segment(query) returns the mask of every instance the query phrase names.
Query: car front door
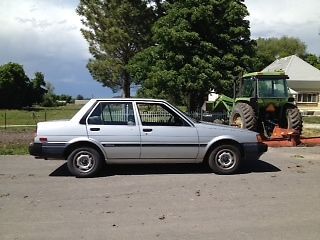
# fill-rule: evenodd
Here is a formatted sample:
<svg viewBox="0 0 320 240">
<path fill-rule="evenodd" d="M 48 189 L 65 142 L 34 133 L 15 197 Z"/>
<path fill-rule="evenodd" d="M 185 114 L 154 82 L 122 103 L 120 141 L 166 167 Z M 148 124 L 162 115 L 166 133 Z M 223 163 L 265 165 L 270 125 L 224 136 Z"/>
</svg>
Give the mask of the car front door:
<svg viewBox="0 0 320 240">
<path fill-rule="evenodd" d="M 138 102 L 137 107 L 139 114 L 141 125 L 140 124 L 141 132 L 141 161 L 168 162 L 193 162 L 197 158 L 199 147 L 198 134 L 196 128 L 189 123 L 168 106 L 163 103 L 151 102 Z"/>
<path fill-rule="evenodd" d="M 89 138 L 91 138 L 99 142 L 104 148 L 109 160 L 115 159 L 119 161 L 123 160 L 128 161 L 140 158 L 140 131 L 139 127 L 136 123 L 136 117 L 133 110 L 133 106 L 131 102 L 110 102 L 99 102 L 89 116 L 87 120 L 87 130 Z"/>
</svg>

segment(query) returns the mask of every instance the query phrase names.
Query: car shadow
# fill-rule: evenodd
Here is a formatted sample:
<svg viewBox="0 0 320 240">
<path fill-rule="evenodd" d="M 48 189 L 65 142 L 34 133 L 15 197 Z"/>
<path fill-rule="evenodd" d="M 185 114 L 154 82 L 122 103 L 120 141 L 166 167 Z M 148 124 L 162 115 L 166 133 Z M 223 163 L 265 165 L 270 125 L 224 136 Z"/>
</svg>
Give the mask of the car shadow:
<svg viewBox="0 0 320 240">
<path fill-rule="evenodd" d="M 99 173 L 97 177 L 105 177 L 117 175 L 144 175 L 167 174 L 207 174 L 211 172 L 205 164 L 134 164 L 126 164 L 124 165 L 109 165 L 103 170 Z M 237 174 L 246 174 L 253 173 L 278 172 L 282 170 L 271 164 L 261 160 L 249 163 L 242 166 L 240 170 Z M 67 167 L 67 163 L 65 163 L 59 167 L 51 173 L 50 172 L 49 176 L 54 177 L 68 177 L 72 176 Z"/>
<path fill-rule="evenodd" d="M 276 172 L 280 172 L 282 170 L 277 167 L 269 163 L 262 160 L 257 160 L 259 161 L 254 161 L 247 163 L 243 164 L 240 169 L 238 173 L 239 174 L 258 173 Z"/>
</svg>

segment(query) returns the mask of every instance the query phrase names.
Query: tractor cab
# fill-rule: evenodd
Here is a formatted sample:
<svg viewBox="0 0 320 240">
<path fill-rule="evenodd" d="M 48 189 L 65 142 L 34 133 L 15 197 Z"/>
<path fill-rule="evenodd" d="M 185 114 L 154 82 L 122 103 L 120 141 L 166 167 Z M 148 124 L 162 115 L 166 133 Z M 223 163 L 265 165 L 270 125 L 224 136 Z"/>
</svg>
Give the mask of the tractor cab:
<svg viewBox="0 0 320 240">
<path fill-rule="evenodd" d="M 288 98 L 288 88 L 286 79 L 289 77 L 282 72 L 262 73 L 264 72 L 257 72 L 244 75 L 240 83 L 240 90 L 238 96 L 241 97 L 248 98 L 252 97 L 259 98 Z"/>
</svg>

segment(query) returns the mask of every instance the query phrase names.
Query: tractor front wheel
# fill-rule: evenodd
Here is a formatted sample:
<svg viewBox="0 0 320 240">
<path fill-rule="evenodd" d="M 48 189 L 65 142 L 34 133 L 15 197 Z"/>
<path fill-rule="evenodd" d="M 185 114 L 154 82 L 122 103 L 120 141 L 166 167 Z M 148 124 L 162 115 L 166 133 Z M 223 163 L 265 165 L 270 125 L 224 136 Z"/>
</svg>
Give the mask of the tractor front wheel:
<svg viewBox="0 0 320 240">
<path fill-rule="evenodd" d="M 237 127 L 254 131 L 256 131 L 256 119 L 255 114 L 253 109 L 249 104 L 245 103 L 237 103 L 232 112 L 230 118 L 229 124 Z"/>
<path fill-rule="evenodd" d="M 286 110 L 286 114 L 287 126 L 288 129 L 292 129 L 296 130 L 300 135 L 302 131 L 302 123 L 303 123 L 301 114 L 298 108 L 294 106 L 295 107 L 291 107 Z"/>
</svg>

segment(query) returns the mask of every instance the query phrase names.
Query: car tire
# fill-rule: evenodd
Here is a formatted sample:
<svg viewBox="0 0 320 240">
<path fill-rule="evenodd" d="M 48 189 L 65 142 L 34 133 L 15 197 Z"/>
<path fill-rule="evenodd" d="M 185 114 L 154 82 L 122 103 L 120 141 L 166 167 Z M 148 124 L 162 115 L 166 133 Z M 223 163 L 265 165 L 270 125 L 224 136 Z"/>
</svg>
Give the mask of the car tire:
<svg viewBox="0 0 320 240">
<path fill-rule="evenodd" d="M 78 148 L 72 151 L 67 160 L 67 165 L 69 170 L 74 176 L 82 178 L 91 177 L 96 176 L 98 172 L 102 169 L 103 163 L 101 156 L 98 152 L 98 151 L 93 148 L 87 147 L 81 147 L 83 148 Z"/>
<path fill-rule="evenodd" d="M 240 166 L 240 162 L 241 156 L 240 151 L 237 146 L 229 145 L 221 145 L 219 146 L 214 148 L 211 152 L 208 158 L 208 164 L 210 168 L 214 173 L 227 175 L 230 174 L 237 172 Z"/>
</svg>

